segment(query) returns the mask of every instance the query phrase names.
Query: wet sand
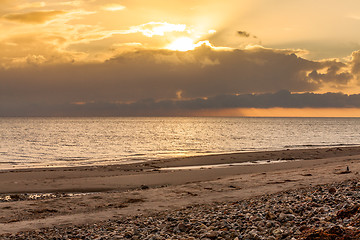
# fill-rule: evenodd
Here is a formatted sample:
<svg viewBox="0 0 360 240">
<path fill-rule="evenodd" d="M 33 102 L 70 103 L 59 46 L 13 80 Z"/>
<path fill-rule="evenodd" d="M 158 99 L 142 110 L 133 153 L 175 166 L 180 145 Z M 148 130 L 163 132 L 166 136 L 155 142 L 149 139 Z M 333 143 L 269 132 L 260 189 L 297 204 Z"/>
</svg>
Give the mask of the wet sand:
<svg viewBox="0 0 360 240">
<path fill-rule="evenodd" d="M 310 149 L 231 154 L 160 160 L 143 163 L 125 165 L 69 168 L 6 170 L 0 172 L 0 192 L 3 200 L 0 204 L 1 213 L 0 220 L 0 233 L 15 233 L 19 231 L 39 229 L 43 227 L 64 226 L 94 223 L 110 219 L 116 219 L 122 216 L 132 216 L 140 213 L 145 215 L 161 211 L 173 210 L 191 205 L 209 203 L 241 200 L 288 190 L 343 181 L 349 179 L 358 179 L 360 170 L 360 147 L 343 147 L 339 148 Z M 59 193 L 51 196 L 42 195 L 36 200 L 31 200 L 29 193 Z M 173 168 L 186 167 L 186 169 L 173 170 Z M 69 193 L 85 193 L 72 195 Z M 348 166 L 350 171 L 346 171 Z"/>
</svg>

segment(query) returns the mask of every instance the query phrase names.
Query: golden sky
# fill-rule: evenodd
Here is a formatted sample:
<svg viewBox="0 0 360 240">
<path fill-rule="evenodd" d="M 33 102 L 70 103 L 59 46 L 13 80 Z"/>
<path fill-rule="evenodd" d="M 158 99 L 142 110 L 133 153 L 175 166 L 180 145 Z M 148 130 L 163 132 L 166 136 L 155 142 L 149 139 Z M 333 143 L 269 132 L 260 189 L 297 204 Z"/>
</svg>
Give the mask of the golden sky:
<svg viewBox="0 0 360 240">
<path fill-rule="evenodd" d="M 272 0 L 229 0 L 225 1 L 211 0 L 113 0 L 64 0 L 35 1 L 23 0 L 0 0 L 0 116 L 57 115 L 139 115 L 144 114 L 172 115 L 199 112 L 223 112 L 227 109 L 234 109 L 234 115 L 238 115 L 238 108 L 248 107 L 249 111 L 240 111 L 246 115 L 262 115 L 250 109 L 264 109 L 264 100 L 271 101 L 265 107 L 273 111 L 261 110 L 265 115 L 278 113 L 277 109 L 288 109 L 291 116 L 295 108 L 313 115 L 309 109 L 324 108 L 338 109 L 336 115 L 341 115 L 341 109 L 352 109 L 360 107 L 359 99 L 360 47 L 360 2 L 355 0 L 336 1 L 332 0 Z M 309 93 L 316 94 L 315 101 Z"/>
</svg>

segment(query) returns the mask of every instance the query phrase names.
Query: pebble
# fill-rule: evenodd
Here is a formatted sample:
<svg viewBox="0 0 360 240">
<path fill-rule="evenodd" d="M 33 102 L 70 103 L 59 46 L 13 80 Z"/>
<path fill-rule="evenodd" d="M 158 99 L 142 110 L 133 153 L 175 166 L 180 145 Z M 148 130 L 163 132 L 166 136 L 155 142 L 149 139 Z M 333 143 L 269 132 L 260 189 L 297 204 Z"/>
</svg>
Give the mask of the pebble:
<svg viewBox="0 0 360 240">
<path fill-rule="evenodd" d="M 145 239 L 149 240 L 176 239 L 193 239 L 212 240 L 216 239 L 231 240 L 242 240 L 283 239 L 287 240 L 304 239 L 325 239 L 326 235 L 333 234 L 335 239 L 360 239 L 360 188 L 359 180 L 350 180 L 344 182 L 283 192 L 235 202 L 227 202 L 188 206 L 181 209 L 157 213 L 150 215 L 138 215 L 130 217 L 122 217 L 118 219 L 80 226 L 47 228 L 28 232 L 24 231 L 16 234 L 10 234 L 0 235 L 0 239 L 130 239 Z M 316 238 L 316 236 L 323 236 L 323 238 Z"/>
</svg>

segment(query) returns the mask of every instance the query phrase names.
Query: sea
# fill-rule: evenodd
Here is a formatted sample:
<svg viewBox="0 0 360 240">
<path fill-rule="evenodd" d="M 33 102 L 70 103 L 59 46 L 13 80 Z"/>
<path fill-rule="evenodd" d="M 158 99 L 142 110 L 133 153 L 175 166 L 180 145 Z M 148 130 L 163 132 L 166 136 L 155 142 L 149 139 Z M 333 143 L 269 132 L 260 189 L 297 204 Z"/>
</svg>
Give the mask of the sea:
<svg viewBox="0 0 360 240">
<path fill-rule="evenodd" d="M 241 117 L 237 118 L 209 117 L 175 117 L 147 118 L 143 117 L 129 118 L 117 118 L 0 118 L 0 170 L 9 169 L 44 167 L 65 167 L 122 164 L 147 161 L 157 159 L 228 153 L 251 152 L 267 150 L 278 150 L 308 148 L 346 146 L 360 146 L 360 118 L 263 118 Z"/>
</svg>

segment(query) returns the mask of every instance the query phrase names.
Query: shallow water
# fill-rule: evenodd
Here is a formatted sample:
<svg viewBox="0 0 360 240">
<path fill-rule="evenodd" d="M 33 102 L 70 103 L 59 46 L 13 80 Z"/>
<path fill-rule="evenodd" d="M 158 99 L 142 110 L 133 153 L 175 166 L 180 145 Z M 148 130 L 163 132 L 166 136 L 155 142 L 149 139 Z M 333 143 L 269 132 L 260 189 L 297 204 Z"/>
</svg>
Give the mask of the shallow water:
<svg viewBox="0 0 360 240">
<path fill-rule="evenodd" d="M 280 150 L 290 148 L 299 148 L 337 146 L 360 145 L 360 118 L 0 118 L 0 169 L 30 167 L 59 166 L 75 166 L 117 164 L 163 158 L 190 156 L 209 154 L 267 150 Z"/>
</svg>

